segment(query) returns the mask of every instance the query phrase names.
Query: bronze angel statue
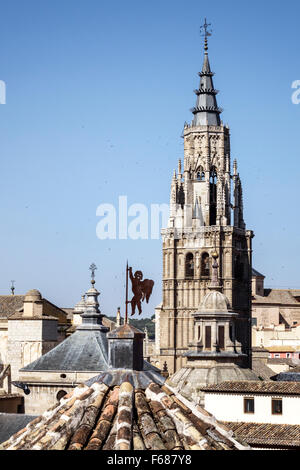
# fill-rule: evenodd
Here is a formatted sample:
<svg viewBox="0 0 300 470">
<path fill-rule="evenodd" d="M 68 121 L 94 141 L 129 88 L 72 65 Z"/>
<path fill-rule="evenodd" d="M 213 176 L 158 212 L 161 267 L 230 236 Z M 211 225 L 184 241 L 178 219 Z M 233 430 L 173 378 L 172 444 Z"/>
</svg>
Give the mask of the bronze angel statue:
<svg viewBox="0 0 300 470">
<path fill-rule="evenodd" d="M 134 275 L 133 275 L 131 266 L 128 270 L 130 279 L 132 283 L 132 291 L 134 295 L 130 303 L 131 303 L 132 311 L 131 316 L 135 315 L 136 306 L 140 316 L 142 312 L 142 307 L 141 302 L 146 299 L 146 302 L 149 303 L 150 296 L 151 296 L 154 284 L 154 281 L 149 279 L 143 279 L 143 273 L 140 271 L 136 271 Z"/>
</svg>

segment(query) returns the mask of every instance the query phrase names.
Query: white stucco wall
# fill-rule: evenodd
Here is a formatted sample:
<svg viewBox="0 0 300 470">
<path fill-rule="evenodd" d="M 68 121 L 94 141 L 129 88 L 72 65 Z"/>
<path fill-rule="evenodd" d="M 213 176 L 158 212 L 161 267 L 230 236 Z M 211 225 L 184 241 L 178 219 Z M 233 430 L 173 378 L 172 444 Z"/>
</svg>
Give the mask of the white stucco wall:
<svg viewBox="0 0 300 470">
<path fill-rule="evenodd" d="M 8 336 L 7 329 L 0 329 L 0 364 L 3 365 L 7 363 L 7 348 Z"/>
<path fill-rule="evenodd" d="M 280 395 L 274 396 L 268 395 L 254 395 L 205 393 L 205 409 L 216 417 L 217 420 L 225 421 L 240 422 L 273 423 L 271 424 L 300 424 L 300 396 L 284 396 Z M 282 415 L 272 415 L 272 398 L 282 398 Z M 244 398 L 254 398 L 255 410 L 254 414 L 250 414 L 244 413 Z"/>
</svg>

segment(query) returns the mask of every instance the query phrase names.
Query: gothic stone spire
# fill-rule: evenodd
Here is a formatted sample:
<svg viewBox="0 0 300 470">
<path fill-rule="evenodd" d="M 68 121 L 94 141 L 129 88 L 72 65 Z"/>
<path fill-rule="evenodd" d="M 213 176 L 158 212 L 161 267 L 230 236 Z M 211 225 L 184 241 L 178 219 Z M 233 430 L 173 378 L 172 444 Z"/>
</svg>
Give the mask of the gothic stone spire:
<svg viewBox="0 0 300 470">
<path fill-rule="evenodd" d="M 205 24 L 202 28 L 206 29 L 204 35 L 205 37 L 205 48 L 204 60 L 202 70 L 199 74 L 200 78 L 200 84 L 198 89 L 194 91 L 197 96 L 196 106 L 192 110 L 193 115 L 194 113 L 193 126 L 209 125 L 216 126 L 220 126 L 220 116 L 222 109 L 218 107 L 216 97 L 218 91 L 214 89 L 213 78 L 214 73 L 211 70 L 208 55 L 207 36 L 212 35 L 206 30 L 208 25 L 205 20 Z"/>
</svg>

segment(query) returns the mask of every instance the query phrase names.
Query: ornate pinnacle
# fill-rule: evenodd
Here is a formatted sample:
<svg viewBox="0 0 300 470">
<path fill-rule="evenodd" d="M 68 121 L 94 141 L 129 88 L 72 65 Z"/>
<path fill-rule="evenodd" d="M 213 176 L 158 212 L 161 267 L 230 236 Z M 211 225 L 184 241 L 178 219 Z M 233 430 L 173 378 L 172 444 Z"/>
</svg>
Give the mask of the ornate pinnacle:
<svg viewBox="0 0 300 470">
<path fill-rule="evenodd" d="M 181 159 L 179 159 L 178 166 L 178 173 L 180 176 L 182 172 Z"/>
</svg>

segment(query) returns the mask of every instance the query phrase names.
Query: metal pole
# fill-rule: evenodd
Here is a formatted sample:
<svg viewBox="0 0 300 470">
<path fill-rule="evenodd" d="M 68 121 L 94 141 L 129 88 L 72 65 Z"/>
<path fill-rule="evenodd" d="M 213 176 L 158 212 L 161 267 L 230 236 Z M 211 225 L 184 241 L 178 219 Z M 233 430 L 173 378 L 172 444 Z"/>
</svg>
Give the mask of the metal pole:
<svg viewBox="0 0 300 470">
<path fill-rule="evenodd" d="M 126 271 L 126 294 L 125 311 L 125 324 L 129 323 L 128 322 L 128 262 L 127 260 Z"/>
</svg>

